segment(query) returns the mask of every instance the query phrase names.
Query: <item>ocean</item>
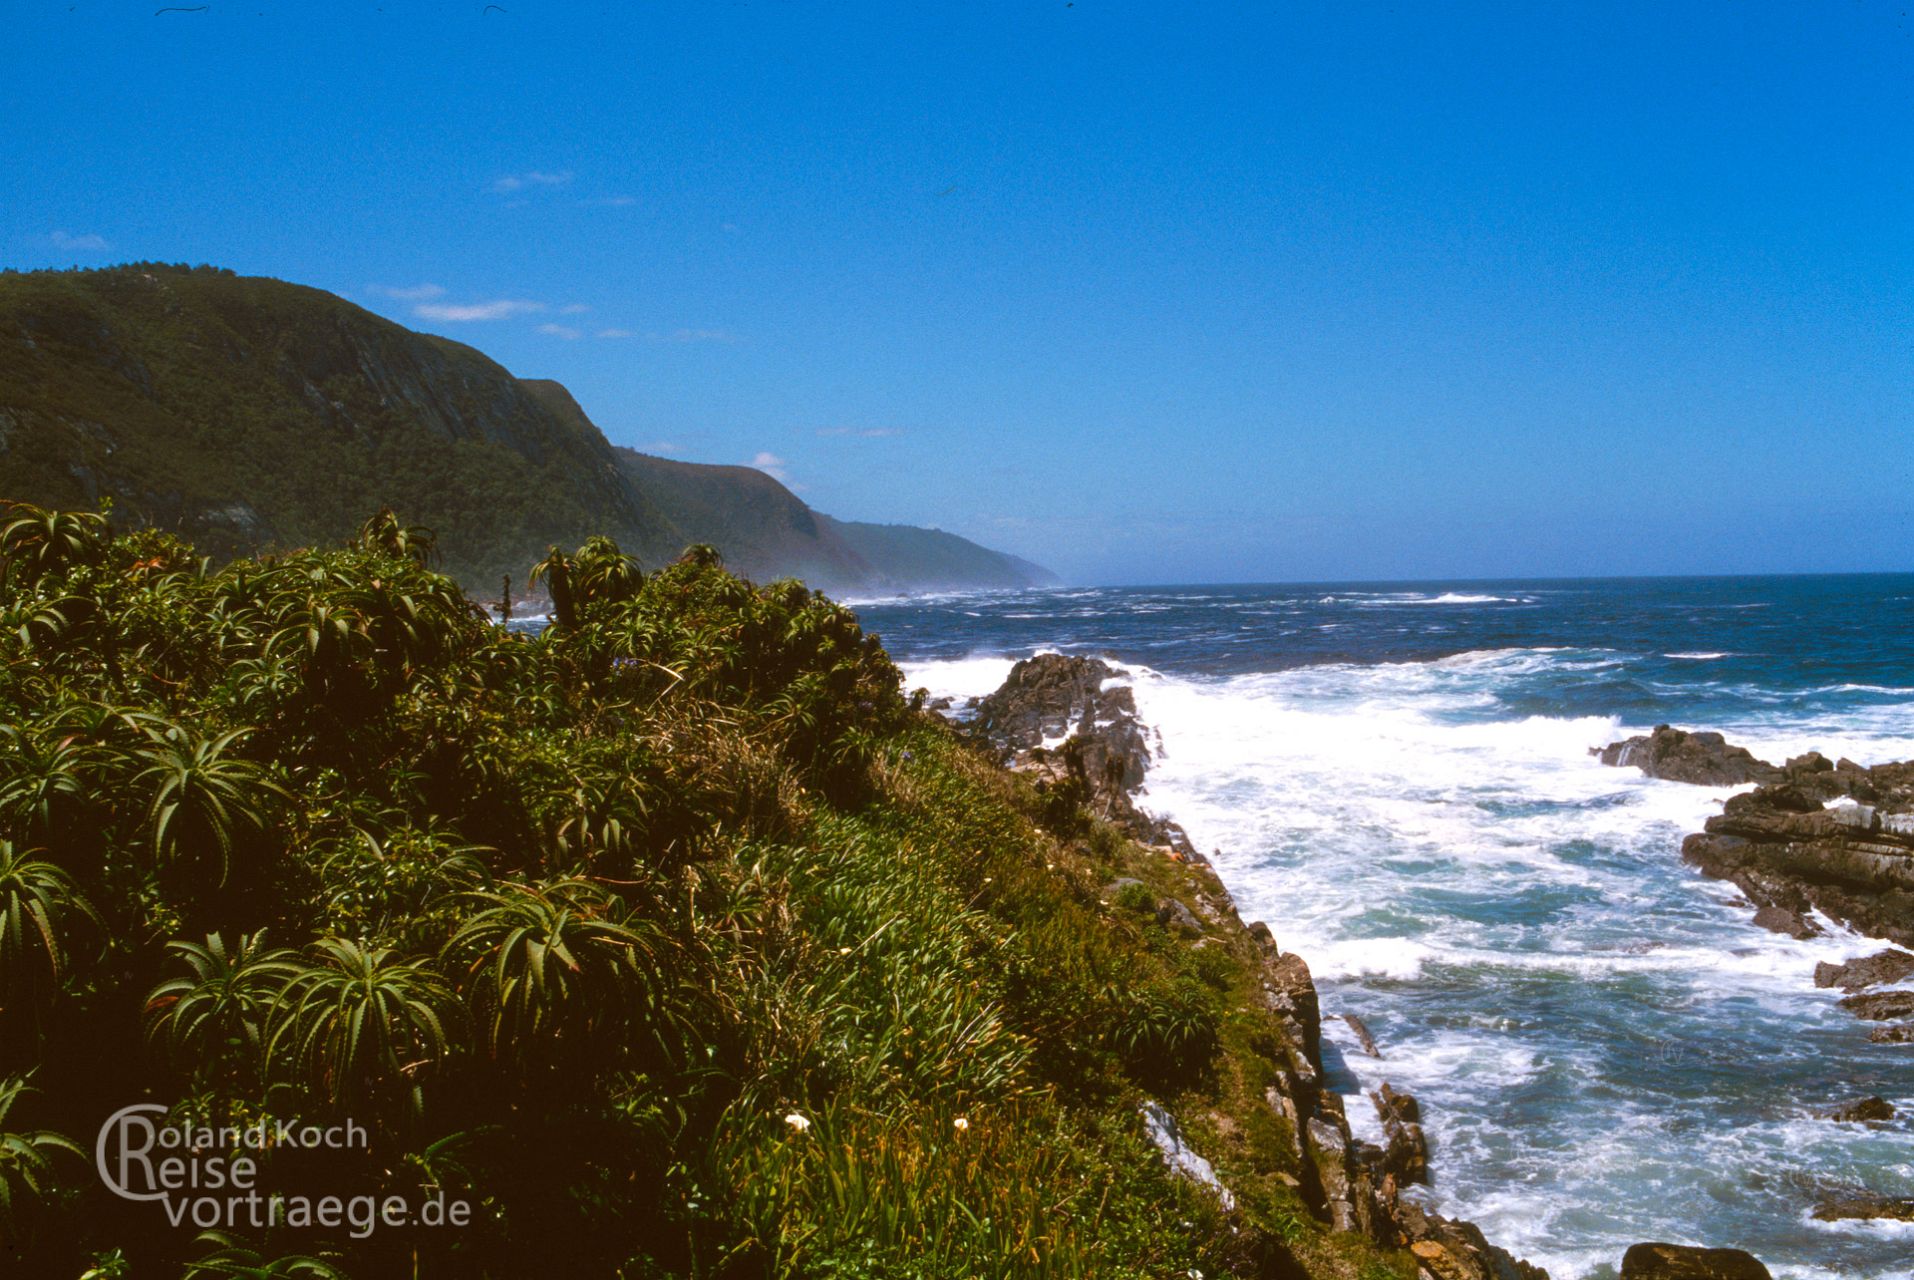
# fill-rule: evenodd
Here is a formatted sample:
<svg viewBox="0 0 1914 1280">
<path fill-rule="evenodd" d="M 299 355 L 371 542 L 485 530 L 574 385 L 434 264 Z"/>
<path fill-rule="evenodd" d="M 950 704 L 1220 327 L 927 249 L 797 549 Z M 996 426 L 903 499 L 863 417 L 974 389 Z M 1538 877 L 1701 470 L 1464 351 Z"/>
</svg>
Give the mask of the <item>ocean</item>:
<svg viewBox="0 0 1914 1280">
<path fill-rule="evenodd" d="M 856 607 L 905 670 L 907 686 L 962 698 L 996 688 L 1014 660 L 1045 650 L 1104 655 L 1128 670 L 1141 715 L 1162 737 L 1141 804 L 1181 823 L 1212 860 L 1247 920 L 1261 919 L 1314 970 L 1326 1014 L 1359 1014 L 1384 1055 L 1367 1058 L 1342 1020 L 1325 1016 L 1325 1054 L 1359 1137 L 1380 1135 L 1364 1091 L 1387 1081 L 1419 1097 L 1432 1146 L 1434 1208 L 1477 1221 L 1491 1239 L 1564 1280 L 1612 1275 L 1626 1245 L 1648 1239 L 1748 1249 L 1781 1277 L 1914 1277 L 1914 1225 L 1813 1222 L 1815 1201 L 1842 1190 L 1914 1196 L 1914 1046 L 1880 1046 L 1811 979 L 1816 962 L 1872 953 L 1882 944 L 1838 930 L 1800 942 L 1757 928 L 1737 891 L 1682 864 L 1678 846 L 1734 791 L 1653 780 L 1597 763 L 1588 750 L 1662 723 L 1716 730 L 1773 762 L 1810 749 L 1868 764 L 1914 757 L 1914 575 L 1060 589 L 863 602 Z M 1887 1128 L 1834 1124 L 1815 1111 L 1869 1093 L 1884 1096 L 1904 1113 Z"/>
</svg>

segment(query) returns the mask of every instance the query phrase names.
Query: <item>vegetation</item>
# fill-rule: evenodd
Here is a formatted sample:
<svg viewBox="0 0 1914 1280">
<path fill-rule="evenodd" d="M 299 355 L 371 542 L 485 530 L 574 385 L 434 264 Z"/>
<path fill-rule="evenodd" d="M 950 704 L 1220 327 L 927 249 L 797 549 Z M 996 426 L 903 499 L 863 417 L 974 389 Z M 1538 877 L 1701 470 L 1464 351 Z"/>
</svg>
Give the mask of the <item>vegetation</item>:
<svg viewBox="0 0 1914 1280">
<path fill-rule="evenodd" d="M 0 494 L 50 506 L 91 507 L 108 497 L 134 519 L 185 535 L 218 560 L 349 537 L 369 505 L 387 504 L 437 529 L 446 572 L 487 594 L 550 545 L 604 532 L 656 562 L 692 540 L 712 542 L 749 573 L 794 573 L 833 587 L 1022 585 L 1045 578 L 1043 571 L 943 532 L 897 529 L 883 546 L 847 541 L 861 526 L 835 526 L 762 471 L 656 459 L 614 447 L 558 383 L 519 379 L 470 346 L 404 328 L 320 290 L 204 267 L 138 263 L 94 271 L 0 272 Z"/>
<path fill-rule="evenodd" d="M 565 579 L 564 622 L 536 635 L 502 629 L 430 566 L 431 537 L 381 512 L 347 546 L 213 566 L 169 534 L 113 530 L 102 515 L 13 506 L 0 525 L 0 1269 L 57 1276 L 1101 1277 L 1397 1274 L 1364 1243 L 1322 1234 L 1296 1200 L 1288 1143 L 1262 1102 L 1272 1035 L 1251 943 L 1237 931 L 1194 948 L 1144 912 L 1099 900 L 1117 874 L 1190 897 L 1192 872 L 1074 813 L 1065 822 L 1025 783 L 1000 772 L 900 696 L 897 669 L 850 613 L 793 581 L 753 587 L 704 552 L 647 573 L 607 538 L 547 554 L 540 573 Z M 262 1185 L 474 1206 L 464 1228 L 173 1227 L 158 1206 L 109 1195 L 85 1158 L 102 1119 L 139 1100 L 204 1126 L 357 1121 L 370 1135 L 360 1149 L 264 1151 Z M 1171 1099 L 1238 1195 L 1238 1211 L 1166 1171 L 1135 1115 L 1145 1089 Z"/>
</svg>

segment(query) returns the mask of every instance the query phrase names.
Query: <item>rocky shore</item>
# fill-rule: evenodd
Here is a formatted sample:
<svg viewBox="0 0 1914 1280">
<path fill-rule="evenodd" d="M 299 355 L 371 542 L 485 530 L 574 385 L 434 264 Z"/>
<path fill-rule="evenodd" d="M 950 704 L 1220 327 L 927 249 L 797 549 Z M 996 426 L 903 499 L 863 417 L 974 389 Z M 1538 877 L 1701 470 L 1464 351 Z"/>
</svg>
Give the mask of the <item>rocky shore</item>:
<svg viewBox="0 0 1914 1280">
<path fill-rule="evenodd" d="M 1357 1233 L 1387 1247 L 1407 1247 L 1427 1280 L 1547 1280 L 1547 1273 L 1490 1244 L 1474 1225 L 1429 1213 L 1400 1194 L 1405 1187 L 1427 1181 L 1428 1147 L 1416 1099 L 1385 1084 L 1370 1096 L 1385 1135 L 1385 1146 L 1356 1141 L 1341 1097 L 1326 1085 L 1319 995 L 1303 957 L 1283 950 L 1266 924 L 1242 922 L 1227 890 L 1178 824 L 1147 812 L 1137 802 L 1160 740 L 1137 716 L 1134 696 L 1118 669 L 1098 658 L 1047 654 L 1018 662 L 1000 689 L 966 705 L 959 719 L 976 741 L 1012 770 L 1025 774 L 1064 804 L 1077 804 L 1166 856 L 1189 865 L 1201 886 L 1192 905 L 1170 899 L 1157 906 L 1158 920 L 1187 934 L 1245 933 L 1261 956 L 1263 997 L 1282 1030 L 1282 1044 L 1275 1047 L 1264 1102 L 1280 1123 L 1297 1171 L 1294 1188 L 1313 1214 L 1337 1233 Z M 1192 1149 L 1173 1116 L 1157 1102 L 1143 1107 L 1144 1125 L 1173 1169 L 1212 1186 L 1227 1205 L 1235 1198 L 1207 1161 Z M 1126 886 L 1120 882 L 1105 887 L 1105 898 L 1119 898 Z"/>
<path fill-rule="evenodd" d="M 1605 764 L 1637 767 L 1648 776 L 1707 785 L 1758 784 L 1753 790 L 1730 797 L 1719 814 L 1683 842 L 1682 857 L 1710 876 L 1735 883 L 1756 907 L 1756 923 L 1800 939 L 1825 932 L 1816 914 L 1868 935 L 1907 947 L 1914 946 L 1914 761 L 1868 767 L 1810 752 L 1776 766 L 1712 733 L 1691 733 L 1664 725 L 1649 734 L 1594 750 Z M 1883 1023 L 1870 1037 L 1885 1043 L 1914 1043 L 1914 990 L 1870 990 L 1914 977 L 1914 954 L 1897 948 L 1839 966 L 1824 964 L 1816 972 L 1817 986 L 1843 988 L 1842 1006 L 1860 1018 Z"/>
<path fill-rule="evenodd" d="M 1914 977 L 1914 922 L 1914 761 L 1868 767 L 1810 752 L 1776 766 L 1726 742 L 1719 733 L 1689 732 L 1663 725 L 1648 734 L 1591 750 L 1607 765 L 1638 767 L 1647 776 L 1706 785 L 1758 785 L 1727 800 L 1720 813 L 1683 841 L 1681 856 L 1706 874 L 1736 884 L 1756 908 L 1755 923 L 1799 939 L 1825 933 L 1816 914 L 1865 934 L 1900 944 L 1845 963 L 1819 963 L 1813 976 L 1817 987 L 1841 989 L 1840 1007 L 1858 1018 L 1879 1024 L 1868 1037 L 1877 1043 L 1914 1044 L 1914 989 L 1904 985 Z M 1819 1220 L 1914 1220 L 1914 1200 L 1859 1194 L 1826 1198 L 1813 1211 Z M 1880 1124 L 1895 1119 L 1895 1108 L 1876 1096 L 1839 1106 L 1824 1114 L 1835 1122 Z"/>
<path fill-rule="evenodd" d="M 1018 662 L 998 691 L 967 703 L 955 717 L 985 750 L 1065 803 L 1081 805 L 1169 858 L 1188 863 L 1201 887 L 1190 904 L 1169 900 L 1156 905 L 1158 921 L 1192 936 L 1245 932 L 1261 955 L 1264 1000 L 1284 1033 L 1270 1060 L 1272 1081 L 1262 1099 L 1280 1123 L 1297 1171 L 1295 1190 L 1314 1215 L 1334 1232 L 1355 1234 L 1413 1254 L 1419 1280 L 1547 1280 L 1546 1272 L 1492 1244 L 1474 1224 L 1429 1213 L 1408 1188 L 1429 1182 L 1430 1153 L 1418 1100 L 1385 1082 L 1369 1096 L 1384 1134 L 1380 1145 L 1355 1139 L 1340 1095 L 1328 1085 L 1322 1051 L 1323 1017 L 1341 1015 L 1366 1053 L 1379 1056 L 1372 1034 L 1354 1015 L 1325 1013 L 1305 959 L 1282 948 L 1267 924 L 1242 922 L 1228 893 L 1180 826 L 1140 807 L 1150 763 L 1163 744 L 1142 720 L 1120 670 L 1099 658 L 1050 654 Z M 1741 1251 L 1656 1243 L 1630 1248 L 1620 1273 L 1629 1280 L 1767 1277 L 1763 1264 Z M 1235 1196 L 1164 1105 L 1152 1100 L 1143 1107 L 1144 1126 L 1173 1170 L 1211 1187 L 1227 1206 Z M 1120 899 L 1127 887 L 1120 882 L 1104 887 L 1106 899 Z"/>
</svg>

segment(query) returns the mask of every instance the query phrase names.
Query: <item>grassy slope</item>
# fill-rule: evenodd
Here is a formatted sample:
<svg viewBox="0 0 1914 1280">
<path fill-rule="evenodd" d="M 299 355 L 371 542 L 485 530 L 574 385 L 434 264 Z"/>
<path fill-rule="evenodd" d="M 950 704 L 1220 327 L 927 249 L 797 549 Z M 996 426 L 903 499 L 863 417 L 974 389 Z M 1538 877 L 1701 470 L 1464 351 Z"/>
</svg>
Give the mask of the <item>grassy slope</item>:
<svg viewBox="0 0 1914 1280">
<path fill-rule="evenodd" d="M 375 1121 L 374 1151 L 328 1176 L 385 1193 L 414 1194 L 424 1168 L 480 1202 L 477 1227 L 439 1236 L 281 1233 L 243 1247 L 329 1258 L 346 1274 L 908 1278 L 1283 1275 L 1373 1280 L 1414 1274 L 1409 1257 L 1328 1232 L 1303 1210 L 1290 1137 L 1262 1097 L 1284 1054 L 1253 939 L 1227 920 L 1193 943 L 1157 924 L 1150 899 L 1220 893 L 1210 874 L 1163 857 L 988 763 L 938 719 L 904 708 L 889 664 L 841 611 L 786 585 L 755 590 L 714 569 L 682 564 L 633 586 L 575 564 L 584 620 L 572 634 L 509 636 L 467 612 L 452 585 L 412 564 L 390 528 L 355 549 L 231 567 L 208 578 L 182 549 L 145 534 L 105 544 L 71 521 L 50 535 L 10 526 L 0 538 L 8 610 L 0 630 L 0 813 L 20 855 L 30 846 L 87 894 L 104 938 L 74 909 L 55 914 L 63 966 L 39 965 L 33 936 L 0 947 L 0 1078 L 37 1068 L 39 1089 L 0 1128 L 61 1130 L 85 1141 L 105 1111 L 148 1095 L 200 1116 L 354 1115 Z M 415 992 L 436 992 L 447 1034 L 339 1070 L 279 1052 L 306 1012 L 280 999 L 231 1015 L 258 1034 L 174 1041 L 173 996 L 141 1003 L 162 979 L 181 976 L 179 943 L 264 928 L 306 979 L 328 973 L 327 938 L 384 946 Z M 123 1247 L 144 1276 L 208 1248 L 99 1190 L 83 1161 L 61 1162 L 54 1194 L 12 1197 L 19 1217 L 0 1232 L 26 1274 L 76 1274 L 103 1251 Z M 487 1000 L 480 889 L 516 902 L 575 900 L 630 941 L 604 949 L 583 938 L 576 1000 L 539 988 L 540 1022 L 510 1022 Z M 1136 1117 L 1146 1095 L 1165 1099 L 1241 1201 L 1235 1214 L 1165 1169 Z M 169 779 L 202 748 L 219 764 L 194 776 L 229 803 L 158 824 Z M 617 968 L 620 947 L 642 947 L 657 967 Z M 1146 886 L 1107 903 L 1100 889 L 1122 875 Z"/>
</svg>

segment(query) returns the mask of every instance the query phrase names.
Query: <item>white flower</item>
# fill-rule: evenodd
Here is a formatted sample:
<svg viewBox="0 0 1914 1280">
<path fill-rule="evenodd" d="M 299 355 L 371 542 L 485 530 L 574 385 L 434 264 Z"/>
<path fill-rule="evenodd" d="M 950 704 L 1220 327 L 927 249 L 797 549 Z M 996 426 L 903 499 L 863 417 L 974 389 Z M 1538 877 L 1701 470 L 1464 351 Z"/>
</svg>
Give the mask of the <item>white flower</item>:
<svg viewBox="0 0 1914 1280">
<path fill-rule="evenodd" d="M 849 955 L 853 953 L 853 948 L 849 946 L 844 946 L 839 948 L 839 955 Z"/>
<path fill-rule="evenodd" d="M 959 1117 L 953 1120 L 953 1127 L 959 1132 L 967 1131 L 969 1127 L 969 1122 L 967 1118 L 963 1117 Z"/>
<path fill-rule="evenodd" d="M 785 1123 L 796 1133 L 803 1134 L 811 1127 L 811 1120 L 799 1113 L 794 1112 L 787 1114 L 784 1118 Z"/>
</svg>

